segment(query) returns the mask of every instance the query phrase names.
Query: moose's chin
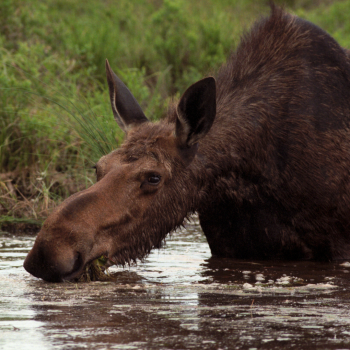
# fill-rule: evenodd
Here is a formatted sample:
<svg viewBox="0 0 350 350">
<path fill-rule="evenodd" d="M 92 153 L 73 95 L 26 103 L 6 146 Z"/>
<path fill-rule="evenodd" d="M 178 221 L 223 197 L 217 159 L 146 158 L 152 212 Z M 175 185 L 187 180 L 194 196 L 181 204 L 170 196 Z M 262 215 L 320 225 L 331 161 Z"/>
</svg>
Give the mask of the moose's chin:
<svg viewBox="0 0 350 350">
<path fill-rule="evenodd" d="M 58 282 L 69 282 L 78 281 L 79 279 L 82 275 L 85 270 L 85 267 L 89 264 L 86 264 L 86 265 L 79 269 L 80 270 L 74 271 L 66 275 L 62 276 Z"/>
<path fill-rule="evenodd" d="M 100 254 L 92 259 L 91 259 L 86 263 L 82 265 L 79 269 L 75 270 L 68 274 L 62 277 L 61 282 L 86 282 L 102 280 L 106 280 L 109 276 L 104 273 L 106 269 L 114 264 L 114 262 L 108 258 L 107 254 Z"/>
</svg>

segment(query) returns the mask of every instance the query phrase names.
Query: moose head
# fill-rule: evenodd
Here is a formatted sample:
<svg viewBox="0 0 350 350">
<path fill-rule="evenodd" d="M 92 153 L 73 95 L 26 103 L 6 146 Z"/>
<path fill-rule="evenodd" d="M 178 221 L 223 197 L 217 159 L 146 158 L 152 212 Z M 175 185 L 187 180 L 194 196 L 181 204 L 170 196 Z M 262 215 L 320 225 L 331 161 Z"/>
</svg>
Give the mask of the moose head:
<svg viewBox="0 0 350 350">
<path fill-rule="evenodd" d="M 102 255 L 106 256 L 113 264 L 124 265 L 142 258 L 149 253 L 152 248 L 159 248 L 167 234 L 183 223 L 184 218 L 196 210 L 197 195 L 201 185 L 196 181 L 193 166 L 198 150 L 198 145 L 212 127 L 216 113 L 216 83 L 214 78 L 210 77 L 201 80 L 189 87 L 180 99 L 178 105 L 170 107 L 168 119 L 153 123 L 148 120 L 133 95 L 112 70 L 106 60 L 106 69 L 111 105 L 115 120 L 127 136 L 120 148 L 101 158 L 95 165 L 97 181 L 93 186 L 73 195 L 61 203 L 45 221 L 32 249 L 26 258 L 24 264 L 25 269 L 33 275 L 48 281 L 56 282 L 75 278 L 80 275 L 87 264 Z"/>
</svg>

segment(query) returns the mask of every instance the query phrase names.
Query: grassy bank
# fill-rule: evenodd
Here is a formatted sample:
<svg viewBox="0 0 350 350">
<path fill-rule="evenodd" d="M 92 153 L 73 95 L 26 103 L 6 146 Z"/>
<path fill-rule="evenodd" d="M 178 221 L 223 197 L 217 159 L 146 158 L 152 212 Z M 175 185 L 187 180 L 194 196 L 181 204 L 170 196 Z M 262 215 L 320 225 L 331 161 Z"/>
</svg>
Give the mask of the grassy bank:
<svg viewBox="0 0 350 350">
<path fill-rule="evenodd" d="M 123 136 L 114 121 L 110 110 L 105 81 L 104 62 L 107 57 L 112 67 L 131 89 L 150 119 L 157 119 L 163 116 L 170 98 L 178 96 L 190 84 L 218 68 L 232 49 L 236 46 L 243 31 L 262 14 L 267 14 L 269 10 L 263 2 L 242 0 L 205 0 L 198 2 L 175 0 L 100 1 L 54 0 L 45 1 L 3 0 L 0 5 L 0 226 L 26 221 L 40 223 L 58 202 L 75 192 L 91 185 L 94 181 L 94 174 L 91 166 L 99 157 L 117 147 Z M 276 2 L 285 5 L 287 9 L 319 25 L 328 31 L 344 46 L 350 48 L 350 1 L 329 1 L 291 0 Z"/>
</svg>

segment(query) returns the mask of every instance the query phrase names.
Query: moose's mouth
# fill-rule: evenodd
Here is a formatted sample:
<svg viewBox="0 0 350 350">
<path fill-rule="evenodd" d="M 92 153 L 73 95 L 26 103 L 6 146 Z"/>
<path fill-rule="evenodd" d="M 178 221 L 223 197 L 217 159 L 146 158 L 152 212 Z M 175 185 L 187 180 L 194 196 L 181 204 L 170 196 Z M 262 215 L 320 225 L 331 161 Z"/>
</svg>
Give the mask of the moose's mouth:
<svg viewBox="0 0 350 350">
<path fill-rule="evenodd" d="M 75 282 L 87 282 L 105 280 L 109 278 L 109 276 L 106 272 L 109 267 L 115 264 L 115 263 L 112 259 L 108 258 L 108 254 L 104 253 L 90 260 L 84 265 L 80 255 L 77 258 L 76 263 L 71 273 L 62 277 L 62 281 Z"/>
</svg>

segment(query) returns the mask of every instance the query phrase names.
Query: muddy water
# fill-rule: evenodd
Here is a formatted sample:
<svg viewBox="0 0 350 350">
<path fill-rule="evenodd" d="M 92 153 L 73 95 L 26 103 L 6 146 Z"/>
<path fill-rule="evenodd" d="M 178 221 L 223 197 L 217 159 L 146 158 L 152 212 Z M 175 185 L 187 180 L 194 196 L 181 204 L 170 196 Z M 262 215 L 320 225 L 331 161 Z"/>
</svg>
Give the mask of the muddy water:
<svg viewBox="0 0 350 350">
<path fill-rule="evenodd" d="M 17 237 L 0 233 L 0 349 L 217 349 L 278 349 L 282 348 L 323 349 L 350 349 L 350 264 L 335 263 L 238 261 L 227 259 L 211 259 L 209 249 L 198 225 L 188 225 L 187 230 L 174 234 L 162 250 L 153 252 L 143 263 L 129 269 L 112 269 L 117 277 L 117 281 L 109 282 L 51 284 L 27 275 L 22 266 L 23 261 L 35 238 L 27 236 Z"/>
</svg>

